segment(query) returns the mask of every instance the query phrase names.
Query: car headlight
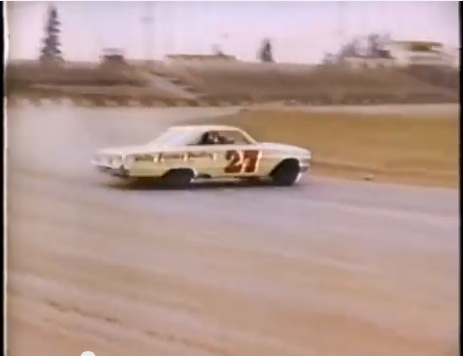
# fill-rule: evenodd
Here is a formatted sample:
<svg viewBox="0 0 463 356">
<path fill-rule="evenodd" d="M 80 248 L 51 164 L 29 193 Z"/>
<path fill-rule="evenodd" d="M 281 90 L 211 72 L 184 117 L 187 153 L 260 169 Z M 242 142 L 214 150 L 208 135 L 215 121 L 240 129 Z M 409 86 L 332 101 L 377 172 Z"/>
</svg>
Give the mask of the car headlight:
<svg viewBox="0 0 463 356">
<path fill-rule="evenodd" d="M 135 161 L 135 157 L 133 155 L 129 155 L 125 157 L 123 161 L 124 161 L 124 165 L 128 166 L 133 164 Z"/>
<path fill-rule="evenodd" d="M 113 155 L 110 159 L 111 164 L 114 165 L 120 165 L 122 162 L 122 157 L 118 155 L 114 156 Z"/>
</svg>

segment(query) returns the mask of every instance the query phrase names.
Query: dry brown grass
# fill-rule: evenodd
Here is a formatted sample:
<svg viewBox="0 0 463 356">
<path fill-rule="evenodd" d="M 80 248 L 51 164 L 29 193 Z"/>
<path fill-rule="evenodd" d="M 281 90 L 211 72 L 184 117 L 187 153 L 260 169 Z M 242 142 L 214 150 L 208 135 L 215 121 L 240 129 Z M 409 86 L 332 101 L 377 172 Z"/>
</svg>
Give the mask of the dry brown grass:
<svg viewBox="0 0 463 356">
<path fill-rule="evenodd" d="M 318 174 L 342 177 L 363 179 L 370 174 L 375 180 L 424 185 L 433 185 L 457 188 L 459 180 L 459 120 L 458 116 L 428 117 L 416 117 L 393 115 L 365 115 L 276 111 L 268 111 L 245 111 L 234 117 L 220 118 L 218 122 L 240 126 L 261 141 L 274 141 L 298 145 L 312 149 L 314 160 L 313 171 Z"/>
</svg>

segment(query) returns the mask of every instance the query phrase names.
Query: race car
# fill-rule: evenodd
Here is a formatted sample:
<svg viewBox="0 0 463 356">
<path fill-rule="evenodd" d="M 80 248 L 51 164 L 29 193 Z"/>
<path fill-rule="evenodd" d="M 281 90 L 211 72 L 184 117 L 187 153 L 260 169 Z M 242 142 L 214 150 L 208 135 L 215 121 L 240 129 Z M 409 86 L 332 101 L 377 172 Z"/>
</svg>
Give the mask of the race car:
<svg viewBox="0 0 463 356">
<path fill-rule="evenodd" d="M 214 125 L 171 126 L 155 139 L 143 145 L 102 149 L 97 152 L 92 162 L 97 169 L 110 175 L 121 179 L 140 178 L 155 178 L 173 187 L 186 187 L 196 180 L 205 179 L 230 178 L 264 180 L 269 180 L 277 185 L 288 186 L 296 184 L 304 172 L 308 171 L 311 161 L 311 151 L 300 147 L 275 143 L 258 142 L 242 129 L 232 126 Z"/>
</svg>

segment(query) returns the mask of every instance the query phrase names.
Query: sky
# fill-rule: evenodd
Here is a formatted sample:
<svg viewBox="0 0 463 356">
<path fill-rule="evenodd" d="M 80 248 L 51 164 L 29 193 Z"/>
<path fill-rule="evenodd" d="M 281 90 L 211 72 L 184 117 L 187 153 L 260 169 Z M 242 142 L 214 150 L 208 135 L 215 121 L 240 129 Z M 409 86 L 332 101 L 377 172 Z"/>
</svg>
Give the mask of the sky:
<svg viewBox="0 0 463 356">
<path fill-rule="evenodd" d="M 144 2 L 55 1 L 61 23 L 61 42 L 65 61 L 98 61 L 103 48 L 121 48 L 128 58 L 137 59 L 153 58 L 162 60 L 166 54 L 210 54 L 214 45 L 219 45 L 225 53 L 234 55 L 242 60 L 255 61 L 262 38 L 272 39 L 275 61 L 289 63 L 319 63 L 327 52 L 335 52 L 342 43 L 354 37 L 374 33 L 388 33 L 396 40 L 433 40 L 459 48 L 459 14 L 457 1 L 371 2 L 364 1 L 352 2 L 308 1 L 304 2 L 236 1 L 196 2 L 192 1 Z M 7 27 L 9 38 L 9 59 L 33 59 L 38 57 L 42 41 L 49 2 L 18 2 L 8 1 L 7 14 Z M 151 15 L 153 20 L 150 26 L 141 19 Z"/>
</svg>

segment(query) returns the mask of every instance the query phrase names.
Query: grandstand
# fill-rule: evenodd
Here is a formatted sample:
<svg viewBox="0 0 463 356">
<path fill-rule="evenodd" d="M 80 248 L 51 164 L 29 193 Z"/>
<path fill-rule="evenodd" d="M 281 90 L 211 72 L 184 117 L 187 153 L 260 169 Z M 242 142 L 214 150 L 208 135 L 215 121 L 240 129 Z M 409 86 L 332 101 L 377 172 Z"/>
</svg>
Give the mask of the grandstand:
<svg viewBox="0 0 463 356">
<path fill-rule="evenodd" d="M 65 63 L 65 65 L 51 68 L 41 66 L 32 62 L 7 65 L 7 91 L 37 91 L 55 95 L 76 95 L 80 93 L 88 95 L 122 96 L 166 100 L 178 98 L 198 102 L 244 102 L 293 101 L 323 104 L 423 102 L 453 102 L 458 101 L 459 76 L 449 71 L 444 86 L 440 68 L 432 72 L 415 67 L 400 68 L 394 67 L 354 68 L 339 64 L 316 65 L 281 64 L 273 63 L 249 63 L 228 59 L 221 61 L 203 60 L 197 56 L 191 56 L 194 60 L 190 61 L 184 56 L 180 58 L 171 56 L 170 60 L 153 62 L 149 65 L 130 62 L 123 62 L 114 64 L 103 62 L 97 65 Z"/>
<path fill-rule="evenodd" d="M 459 72 L 457 67 L 450 65 L 459 56 L 441 43 L 421 41 L 393 41 L 390 36 L 371 33 L 365 36 L 354 38 L 343 44 L 337 53 L 327 55 L 330 59 L 319 65 L 303 65 L 275 63 L 273 55 L 259 57 L 263 63 L 242 62 L 232 55 L 223 53 L 218 46 L 213 50 L 214 54 L 168 54 L 163 61 L 153 61 L 152 49 L 153 19 L 150 14 L 151 8 L 144 8 L 142 22 L 146 28 L 145 60 L 136 62 L 127 59 L 121 49 L 111 48 L 103 50 L 100 63 L 72 63 L 64 61 L 57 36 L 60 31 L 56 8 L 51 5 L 44 43 L 39 60 L 16 63 L 9 62 L 6 69 L 6 92 L 20 95 L 69 96 L 81 95 L 107 97 L 122 97 L 138 99 L 185 100 L 191 103 L 206 105 L 220 103 L 265 102 L 276 101 L 327 104 L 367 103 L 430 102 L 459 102 Z M 263 40 L 263 47 L 271 51 L 271 41 Z"/>
<path fill-rule="evenodd" d="M 53 67 L 45 67 L 34 61 L 16 63 L 9 63 L 6 72 L 6 90 L 8 94 L 19 93 L 54 95 L 73 95 L 79 94 L 93 95 L 138 96 L 148 96 L 158 99 L 164 99 L 175 98 L 172 94 L 151 85 L 150 79 L 143 71 L 128 64 L 118 65 L 109 64 L 104 62 L 99 65 L 90 63 L 67 63 L 63 66 Z"/>
<path fill-rule="evenodd" d="M 410 95 L 424 95 L 428 97 L 435 96 L 437 101 L 445 100 L 453 96 L 443 89 L 434 86 L 414 77 L 399 69 L 393 68 L 380 68 L 356 70 L 345 66 L 317 66 L 284 64 L 232 62 L 228 63 L 188 63 L 157 66 L 153 70 L 168 77 L 173 81 L 200 93 L 202 98 L 209 100 L 225 100 L 236 101 L 241 100 L 258 101 L 291 100 L 336 102 L 345 99 L 349 101 L 363 96 L 365 100 L 371 100 L 396 101 Z"/>
</svg>

